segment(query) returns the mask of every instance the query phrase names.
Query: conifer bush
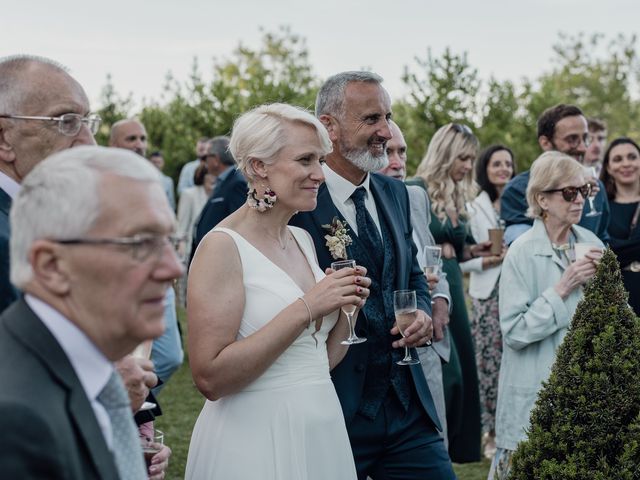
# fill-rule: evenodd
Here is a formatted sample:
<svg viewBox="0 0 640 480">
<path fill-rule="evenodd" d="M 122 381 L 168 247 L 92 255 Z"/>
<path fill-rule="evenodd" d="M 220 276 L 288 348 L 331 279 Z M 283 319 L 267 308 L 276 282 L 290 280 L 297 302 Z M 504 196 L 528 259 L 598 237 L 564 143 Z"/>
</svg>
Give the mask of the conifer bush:
<svg viewBox="0 0 640 480">
<path fill-rule="evenodd" d="M 620 480 L 640 479 L 640 320 L 628 305 L 617 261 L 613 251 L 606 249 L 593 281 L 586 286 L 584 298 L 578 305 L 568 332 L 560 347 L 549 380 L 545 382 L 532 411 L 528 438 L 519 444 L 514 454 L 510 478 L 516 480 L 567 480 L 571 479 Z"/>
</svg>

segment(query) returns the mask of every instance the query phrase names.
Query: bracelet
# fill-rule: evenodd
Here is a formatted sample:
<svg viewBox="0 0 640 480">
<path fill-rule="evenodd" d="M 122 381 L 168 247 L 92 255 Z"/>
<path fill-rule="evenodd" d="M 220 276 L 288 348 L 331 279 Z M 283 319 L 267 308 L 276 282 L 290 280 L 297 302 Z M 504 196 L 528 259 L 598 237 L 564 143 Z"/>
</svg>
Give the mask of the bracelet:
<svg viewBox="0 0 640 480">
<path fill-rule="evenodd" d="M 306 308 L 308 312 L 309 316 L 309 320 L 308 324 L 306 328 L 308 328 L 311 324 L 313 321 L 313 317 L 312 312 L 306 300 L 301 296 L 297 298 L 302 301 Z"/>
</svg>

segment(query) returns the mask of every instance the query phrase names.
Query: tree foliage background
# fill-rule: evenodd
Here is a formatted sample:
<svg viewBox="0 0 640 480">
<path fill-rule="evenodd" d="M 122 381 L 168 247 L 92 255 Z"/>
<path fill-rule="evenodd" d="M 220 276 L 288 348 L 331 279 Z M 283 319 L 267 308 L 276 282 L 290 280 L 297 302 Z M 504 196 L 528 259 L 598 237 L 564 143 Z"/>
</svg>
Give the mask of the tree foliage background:
<svg viewBox="0 0 640 480">
<path fill-rule="evenodd" d="M 408 145 L 408 171 L 412 174 L 420 161 L 434 132 L 448 122 L 466 123 L 474 130 L 483 147 L 495 143 L 503 143 L 513 149 L 519 171 L 525 170 L 540 153 L 536 137 L 536 119 L 545 108 L 560 102 L 576 104 L 588 115 L 607 121 L 610 139 L 623 135 L 640 138 L 640 101 L 638 94 L 640 69 L 636 36 L 607 38 L 600 34 L 569 36 L 560 34 L 552 53 L 549 70 L 532 79 L 524 78 L 518 84 L 493 78 L 482 80 L 477 70 L 469 62 L 466 52 L 457 53 L 447 49 L 438 57 L 427 48 L 425 57 L 416 56 L 413 64 L 406 66 L 401 78 L 409 92 L 405 98 L 395 99 L 393 107 L 395 119 L 403 131 Z M 146 126 L 151 149 L 162 149 L 166 161 L 165 172 L 176 179 L 182 165 L 193 158 L 196 141 L 199 137 L 229 134 L 235 119 L 241 113 L 259 104 L 270 102 L 287 102 L 313 110 L 315 95 L 323 80 L 314 73 L 305 39 L 286 26 L 274 32 L 263 31 L 261 45 L 254 49 L 241 44 L 227 57 L 213 57 L 211 68 L 211 80 L 205 80 L 199 65 L 195 59 L 189 79 L 176 79 L 168 72 L 162 97 L 148 102 L 134 112 L 132 97 L 119 95 L 109 76 L 102 92 L 99 111 L 105 121 L 97 137 L 99 143 L 106 144 L 110 125 L 121 118 L 137 115 Z"/>
</svg>

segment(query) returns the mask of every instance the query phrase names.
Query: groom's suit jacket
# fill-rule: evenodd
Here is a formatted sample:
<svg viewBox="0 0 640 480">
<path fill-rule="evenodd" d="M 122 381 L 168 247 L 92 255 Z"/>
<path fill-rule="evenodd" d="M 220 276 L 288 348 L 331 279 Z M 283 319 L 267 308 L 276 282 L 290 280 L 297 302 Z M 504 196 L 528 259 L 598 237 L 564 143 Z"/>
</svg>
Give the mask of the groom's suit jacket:
<svg viewBox="0 0 640 480">
<path fill-rule="evenodd" d="M 19 299 L 0 316 L 0 433 L 0 478 L 41 478 L 78 480 L 97 479 L 119 479 L 113 456 L 108 448 L 87 396 L 69 360 L 55 338 L 23 300 Z"/>
<path fill-rule="evenodd" d="M 416 259 L 416 247 L 412 239 L 412 229 L 410 219 L 410 208 L 406 186 L 401 182 L 375 173 L 371 174 L 370 187 L 376 203 L 381 212 L 391 231 L 396 249 L 395 254 L 397 276 L 394 283 L 394 290 L 407 289 L 416 290 L 419 309 L 431 314 L 430 298 L 425 280 Z M 357 411 L 361 401 L 368 360 L 368 342 L 349 347 L 347 354 L 340 364 L 333 369 L 332 378 L 343 409 L 347 427 Z M 321 226 L 330 224 L 333 218 L 340 215 L 325 184 L 319 188 L 317 208 L 313 211 L 300 213 L 292 218 L 291 224 L 303 228 L 309 232 L 313 239 L 321 268 L 325 269 L 334 261 L 326 245 L 325 236 L 328 232 Z M 411 374 L 420 402 L 436 427 L 440 430 L 440 425 L 432 398 L 420 365 L 410 365 Z M 367 336 L 367 320 L 362 311 L 356 326 L 357 336 Z M 352 228 L 349 235 L 355 236 Z"/>
</svg>

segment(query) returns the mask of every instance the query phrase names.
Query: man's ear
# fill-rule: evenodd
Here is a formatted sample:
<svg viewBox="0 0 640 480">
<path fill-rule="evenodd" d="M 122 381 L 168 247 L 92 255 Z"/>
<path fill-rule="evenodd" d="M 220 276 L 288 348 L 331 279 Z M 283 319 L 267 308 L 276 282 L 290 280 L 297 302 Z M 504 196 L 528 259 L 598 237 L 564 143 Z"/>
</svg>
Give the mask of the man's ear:
<svg viewBox="0 0 640 480">
<path fill-rule="evenodd" d="M 33 272 L 33 280 L 36 281 L 49 292 L 57 296 L 62 296 L 67 294 L 70 290 L 70 284 L 67 267 L 68 265 L 67 259 L 62 254 L 62 246 L 51 241 L 42 239 L 34 242 L 31 247 L 28 254 L 29 259 Z"/>
<path fill-rule="evenodd" d="M 550 151 L 555 149 L 555 148 L 552 142 L 547 136 L 543 135 L 539 137 L 538 138 L 538 142 L 540 146 L 543 151 Z"/>
<path fill-rule="evenodd" d="M 10 144 L 4 122 L 0 120 L 0 162 L 13 163 L 15 160 L 15 152 L 12 145 Z"/>
<path fill-rule="evenodd" d="M 326 129 L 329 134 L 330 140 L 333 142 L 337 142 L 339 135 L 339 130 L 340 126 L 334 117 L 330 115 L 326 114 L 322 114 L 319 118 L 320 122 L 324 125 Z"/>
</svg>

